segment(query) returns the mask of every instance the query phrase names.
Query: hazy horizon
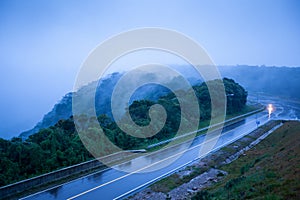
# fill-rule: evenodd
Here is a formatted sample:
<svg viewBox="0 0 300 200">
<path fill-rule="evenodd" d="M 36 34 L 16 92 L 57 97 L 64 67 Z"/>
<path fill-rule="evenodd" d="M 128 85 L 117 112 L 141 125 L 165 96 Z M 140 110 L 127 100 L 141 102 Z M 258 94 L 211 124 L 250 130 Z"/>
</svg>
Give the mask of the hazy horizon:
<svg viewBox="0 0 300 200">
<path fill-rule="evenodd" d="M 109 37 L 128 30 L 144 27 L 159 27 L 178 31 L 192 38 L 202 46 L 217 65 L 255 65 L 300 67 L 300 59 L 298 55 L 300 51 L 300 29 L 299 14 L 300 2 L 295 0 L 285 1 L 215 1 L 166 1 L 162 2 L 158 1 L 118 1 L 102 2 L 92 1 L 88 4 L 84 1 L 32 1 L 0 1 L 0 61 L 1 85 L 0 90 L 2 97 L 0 103 L 1 115 L 0 137 L 8 138 L 33 127 L 54 105 L 63 95 L 72 90 L 75 79 L 82 63 L 94 48 Z"/>
<path fill-rule="evenodd" d="M 60 102 L 64 96 L 71 92 L 73 92 L 72 89 L 69 91 L 68 91 L 61 96 L 56 100 L 56 102 L 51 105 L 50 106 L 49 110 L 45 111 L 42 115 L 41 118 L 34 122 L 33 123 L 30 127 L 27 125 L 28 128 L 21 130 L 18 132 L 13 133 L 9 133 L 6 135 L 1 135 L 0 138 L 9 139 L 13 138 L 11 137 L 16 137 L 20 135 L 21 132 L 27 131 L 33 128 L 36 124 L 42 120 L 44 116 L 54 108 L 55 104 Z M 218 68 L 221 69 L 224 67 L 241 67 L 245 66 L 252 67 L 256 67 L 277 68 L 300 68 L 300 67 L 279 66 L 272 66 L 258 65 L 254 66 L 244 65 L 219 65 Z M 122 73 L 126 73 L 127 71 L 127 69 L 122 70 L 124 71 L 111 71 L 107 73 L 106 74 L 103 78 L 106 78 L 113 73 L 117 72 Z M 182 64 L 176 65 L 178 64 L 171 64 L 168 66 L 173 66 L 177 65 L 179 67 L 186 66 Z M 179 70 L 180 73 L 183 73 L 181 72 L 183 71 Z M 248 93 L 251 94 L 252 94 L 252 92 Z M 229 76 L 225 76 L 223 77 L 227 77 Z M 178 70 L 178 69 L 179 68 L 175 69 Z M 0 128 L 2 128 L 1 126 Z M 26 121 L 25 122 L 26 124 Z"/>
</svg>

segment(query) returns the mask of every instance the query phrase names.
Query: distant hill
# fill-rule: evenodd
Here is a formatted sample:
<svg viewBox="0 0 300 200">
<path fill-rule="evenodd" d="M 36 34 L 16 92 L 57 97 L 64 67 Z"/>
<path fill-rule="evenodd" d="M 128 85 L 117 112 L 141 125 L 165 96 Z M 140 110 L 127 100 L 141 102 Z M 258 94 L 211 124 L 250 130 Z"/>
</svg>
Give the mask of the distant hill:
<svg viewBox="0 0 300 200">
<path fill-rule="evenodd" d="M 263 93 L 279 97 L 289 98 L 297 100 L 300 100 L 300 67 L 282 67 L 260 66 L 236 65 L 238 66 L 219 66 L 219 70 L 222 77 L 225 77 L 233 79 L 245 88 L 248 92 L 256 92 Z M 191 80 L 195 80 L 197 79 L 195 70 L 189 67 L 181 66 L 174 66 L 175 69 L 180 70 Z"/>
<path fill-rule="evenodd" d="M 47 128 L 54 125 L 55 124 L 60 120 L 63 119 L 67 119 L 71 116 L 72 106 L 72 93 L 67 93 L 58 103 L 54 105 L 53 109 L 43 117 L 42 121 L 38 122 L 35 127 L 27 131 L 21 133 L 19 137 L 24 138 L 24 139 L 35 133 L 44 128 Z"/>
<path fill-rule="evenodd" d="M 255 66 L 239 65 L 237 66 L 220 66 L 219 69 L 222 77 L 232 78 L 250 92 L 260 92 L 276 96 L 295 99 L 300 99 L 300 68 L 278 67 Z M 90 89 L 93 84 L 98 84 L 96 95 L 96 111 L 97 115 L 104 114 L 111 117 L 112 115 L 110 109 L 110 100 L 114 87 L 123 74 L 119 73 L 113 73 L 100 80 L 99 83 L 94 82 L 80 89 L 87 95 L 91 95 L 91 91 Z M 19 135 L 23 138 L 26 138 L 44 128 L 47 128 L 55 124 L 62 119 L 68 119 L 72 114 L 72 97 L 73 93 L 68 93 L 56 104 L 50 112 L 46 114 L 42 120 L 32 129 L 24 132 Z M 135 100 L 147 99 L 148 100 L 156 100 L 160 97 L 169 93 L 169 90 L 161 86 L 153 84 L 148 84 L 138 89 L 133 95 L 129 103 L 130 104 Z M 187 66 L 174 65 L 173 67 L 182 74 L 192 85 L 199 84 L 203 81 L 197 73 L 194 68 Z M 149 74 L 148 78 L 155 79 L 155 74 Z"/>
<path fill-rule="evenodd" d="M 24 139 L 37 132 L 42 129 L 47 128 L 56 124 L 60 120 L 64 120 L 70 118 L 72 115 L 72 98 L 75 93 L 68 93 L 56 104 L 54 106 L 52 110 L 44 116 L 42 120 L 32 129 L 21 133 L 20 136 Z M 98 88 L 98 92 L 96 94 L 96 99 L 99 99 L 101 95 L 102 102 L 97 101 L 97 107 L 102 110 L 105 114 L 110 115 L 107 110 L 107 103 L 110 98 L 112 91 L 114 86 L 122 75 L 118 73 L 114 73 L 106 77 L 102 80 L 100 80 Z M 80 91 L 87 95 L 91 95 L 92 91 L 91 88 L 98 82 L 93 82 L 88 85 L 81 88 Z"/>
<path fill-rule="evenodd" d="M 247 91 L 252 92 L 260 92 L 275 96 L 296 99 L 300 100 L 300 67 L 278 67 L 256 66 L 239 65 L 237 66 L 223 66 L 219 67 L 221 73 L 223 77 L 228 77 L 233 79 L 243 86 Z"/>
<path fill-rule="evenodd" d="M 64 120 L 70 118 L 72 115 L 72 96 L 77 94 L 79 92 L 86 96 L 90 96 L 93 92 L 92 88 L 94 88 L 95 84 L 98 84 L 95 96 L 95 106 L 97 115 L 104 114 L 112 118 L 111 108 L 110 107 L 112 93 L 114 88 L 116 84 L 123 74 L 119 73 L 114 73 L 108 75 L 104 78 L 98 82 L 93 82 L 87 85 L 80 88 L 78 92 L 66 94 L 57 104 L 55 104 L 52 110 L 44 116 L 42 120 L 33 128 L 20 134 L 20 137 L 24 139 L 28 138 L 31 135 L 38 132 L 40 130 L 54 125 L 60 120 Z M 156 100 L 170 92 L 170 90 L 166 88 L 156 84 L 147 84 L 137 89 L 131 98 L 129 104 L 136 100 L 146 99 L 147 100 Z M 155 80 L 156 78 L 156 74 L 149 74 L 148 79 Z M 132 80 L 133 82 L 135 77 L 133 77 Z M 81 109 L 85 109 L 83 106 Z M 167 81 L 172 81 L 171 79 Z"/>
</svg>

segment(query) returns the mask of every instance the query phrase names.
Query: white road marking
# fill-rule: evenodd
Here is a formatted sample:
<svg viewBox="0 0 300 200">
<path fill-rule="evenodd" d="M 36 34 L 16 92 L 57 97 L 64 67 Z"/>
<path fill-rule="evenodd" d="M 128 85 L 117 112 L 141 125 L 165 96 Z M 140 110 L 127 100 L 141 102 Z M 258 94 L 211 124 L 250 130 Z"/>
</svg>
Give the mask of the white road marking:
<svg viewBox="0 0 300 200">
<path fill-rule="evenodd" d="M 25 197 L 19 199 L 22 200 L 23 200 L 31 197 L 51 190 L 64 185 L 67 184 L 71 183 L 76 181 L 93 175 L 99 173 L 109 170 L 111 168 L 106 168 L 108 169 L 103 169 L 103 170 L 92 173 L 78 178 L 70 181 L 68 182 L 53 186 L 54 187 L 48 188 L 46 189 L 33 194 L 31 194 Z M 157 152 L 165 150 L 166 149 L 161 149 L 159 150 L 146 155 L 147 156 L 151 156 L 153 154 L 157 153 Z M 237 118 L 245 115 L 249 115 L 251 112 L 235 117 Z M 126 161 L 126 162 L 116 165 L 122 165 L 130 161 Z M 226 119 L 225 123 L 230 120 L 231 120 L 234 118 L 227 120 Z M 198 132 L 202 130 L 203 129 L 200 129 L 196 131 Z M 231 130 L 229 131 L 232 131 L 236 129 L 236 128 Z M 251 115 L 249 117 L 253 116 L 255 115 Z M 251 120 L 249 123 L 252 122 Z M 226 131 L 225 135 L 227 133 Z M 252 112 L 254 112 L 253 110 Z M 259 114 L 258 112 L 257 114 Z M 209 128 L 208 126 L 207 128 Z M 240 127 L 236 127 L 238 128 Z M 199 137 L 198 135 L 197 137 Z"/>
<path fill-rule="evenodd" d="M 70 200 L 71 200 L 88 193 L 93 191 L 106 185 L 110 184 L 119 180 L 127 177 L 131 175 L 141 171 L 155 165 L 165 161 L 171 158 L 175 157 L 180 154 L 182 154 L 188 151 L 190 151 L 198 147 L 215 139 L 217 138 L 215 137 L 208 140 L 204 143 L 199 144 L 192 147 L 184 150 L 171 156 L 161 160 L 153 163 L 135 171 L 129 173 L 123 176 L 122 176 L 110 181 L 95 187 L 81 193 L 76 195 L 69 198 L 67 199 Z M 237 139 L 246 134 L 247 133 L 244 133 L 233 139 L 228 142 L 231 142 Z M 224 135 L 237 129 L 241 127 L 237 127 L 223 134 Z M 243 125 L 245 126 L 257 120 L 255 119 Z M 203 155 L 206 155 L 211 152 L 216 150 L 217 148 L 213 150 Z M 258 119 L 264 118 L 266 116 L 263 116 Z M 172 170 L 167 173 L 168 175 L 169 173 L 174 170 Z M 229 143 L 227 142 L 224 144 L 226 145 Z M 199 159 L 201 157 L 198 157 L 195 159 Z M 191 162 L 190 160 L 188 163 Z M 185 166 L 186 164 L 182 165 Z M 195 160 L 194 158 L 193 162 Z"/>
<path fill-rule="evenodd" d="M 160 176 L 153 179 L 152 180 L 145 183 L 129 191 L 113 199 L 114 200 L 116 200 L 126 196 L 133 192 L 146 186 L 170 174 L 185 166 L 186 166 L 195 161 L 199 159 L 204 157 L 210 153 L 219 149 L 235 141 L 240 138 L 241 138 L 241 136 L 240 134 L 239 136 L 221 145 L 207 153 L 200 156 L 172 170 Z M 281 126 L 277 126 L 275 130 L 280 127 Z M 246 135 L 246 133 L 245 132 L 242 136 Z"/>
</svg>

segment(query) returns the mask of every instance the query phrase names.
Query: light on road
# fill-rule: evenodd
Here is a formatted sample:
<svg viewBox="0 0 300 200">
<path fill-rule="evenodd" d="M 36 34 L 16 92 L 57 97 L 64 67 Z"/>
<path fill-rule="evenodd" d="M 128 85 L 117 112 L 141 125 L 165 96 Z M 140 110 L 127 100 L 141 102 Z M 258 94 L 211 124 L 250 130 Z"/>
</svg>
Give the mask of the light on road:
<svg viewBox="0 0 300 200">
<path fill-rule="evenodd" d="M 267 108 L 268 112 L 269 120 L 271 115 L 271 114 L 274 109 L 272 104 L 269 104 Z"/>
</svg>

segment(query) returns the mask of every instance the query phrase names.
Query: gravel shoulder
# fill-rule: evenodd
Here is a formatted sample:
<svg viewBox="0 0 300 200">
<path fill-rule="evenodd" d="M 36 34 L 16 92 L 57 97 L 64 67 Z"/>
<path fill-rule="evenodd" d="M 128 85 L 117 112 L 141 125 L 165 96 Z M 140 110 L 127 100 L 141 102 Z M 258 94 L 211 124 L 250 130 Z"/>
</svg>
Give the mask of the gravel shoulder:
<svg viewBox="0 0 300 200">
<path fill-rule="evenodd" d="M 190 199 L 198 192 L 218 182 L 226 177 L 228 173 L 224 170 L 220 170 L 221 167 L 232 162 L 241 156 L 244 156 L 248 150 L 252 148 L 261 141 L 269 134 L 271 133 L 271 129 L 281 124 L 281 121 L 270 121 L 244 137 L 217 151 L 211 153 L 204 158 L 200 159 L 171 175 L 157 182 L 127 198 L 132 200 L 149 199 L 161 200 L 170 199 L 175 200 Z"/>
</svg>

